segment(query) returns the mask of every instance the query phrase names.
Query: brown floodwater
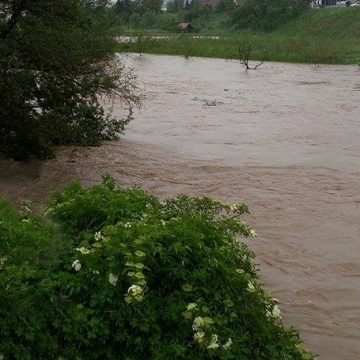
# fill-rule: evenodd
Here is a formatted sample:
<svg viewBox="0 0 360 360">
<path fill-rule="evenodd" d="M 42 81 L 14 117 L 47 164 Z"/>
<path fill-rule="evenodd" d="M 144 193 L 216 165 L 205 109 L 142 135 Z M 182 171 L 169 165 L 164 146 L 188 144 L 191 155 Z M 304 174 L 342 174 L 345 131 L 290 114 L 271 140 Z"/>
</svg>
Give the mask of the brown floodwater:
<svg viewBox="0 0 360 360">
<path fill-rule="evenodd" d="M 265 64 L 256 71 L 246 71 L 235 61 L 148 55 L 144 56 L 128 55 L 124 60 L 126 65 L 136 69 L 140 83 L 146 92 L 146 99 L 143 107 L 121 141 L 108 143 L 99 148 L 61 148 L 55 160 L 22 164 L 5 161 L 0 162 L 0 195 L 18 203 L 21 199 L 30 198 L 39 206 L 49 197 L 50 192 L 76 178 L 87 185 L 100 181 L 100 175 L 109 172 L 124 186 L 140 186 L 163 198 L 181 193 L 211 196 L 229 203 L 243 201 L 250 205 L 253 214 L 246 219 L 258 230 L 259 238 L 247 242 L 256 253 L 264 285 L 280 302 L 286 323 L 298 329 L 308 348 L 325 360 L 360 360 L 360 85 L 360 68 L 355 66 L 319 66 L 273 63 Z"/>
</svg>

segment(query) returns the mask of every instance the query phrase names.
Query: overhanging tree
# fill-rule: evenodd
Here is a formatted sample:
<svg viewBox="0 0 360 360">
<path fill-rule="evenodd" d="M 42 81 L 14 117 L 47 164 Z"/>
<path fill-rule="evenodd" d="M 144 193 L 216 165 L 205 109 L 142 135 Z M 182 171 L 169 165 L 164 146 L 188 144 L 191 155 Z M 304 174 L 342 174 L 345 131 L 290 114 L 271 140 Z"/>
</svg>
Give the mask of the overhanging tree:
<svg viewBox="0 0 360 360">
<path fill-rule="evenodd" d="M 99 145 L 101 141 L 117 137 L 131 117 L 133 106 L 139 103 L 140 97 L 135 86 L 133 74 L 125 72 L 114 56 L 116 48 L 114 25 L 116 20 L 108 6 L 106 0 L 1 0 L 0 5 L 0 153 L 6 156 L 21 159 L 33 156 L 43 158 L 51 156 L 53 147 L 57 145 Z M 101 96 L 123 102 L 127 112 L 121 119 L 114 119 L 102 104 Z"/>
</svg>

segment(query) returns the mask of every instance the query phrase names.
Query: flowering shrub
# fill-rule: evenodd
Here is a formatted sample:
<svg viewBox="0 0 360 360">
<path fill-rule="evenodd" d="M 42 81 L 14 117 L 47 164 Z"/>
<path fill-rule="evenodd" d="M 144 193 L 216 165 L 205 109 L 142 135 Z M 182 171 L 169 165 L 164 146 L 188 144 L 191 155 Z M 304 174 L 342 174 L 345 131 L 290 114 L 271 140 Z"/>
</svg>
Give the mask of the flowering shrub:
<svg viewBox="0 0 360 360">
<path fill-rule="evenodd" d="M 73 184 L 56 194 L 46 213 L 57 224 L 55 232 L 28 213 L 26 222 L 6 204 L 0 202 L 0 332 L 0 355 L 7 359 L 246 359 L 313 359 L 304 349 L 295 331 L 284 327 L 280 310 L 276 302 L 260 286 L 252 254 L 238 238 L 257 235 L 239 216 L 248 211 L 244 204 L 227 206 L 207 198 L 191 198 L 182 196 L 162 202 L 140 190 L 125 190 L 117 188 L 111 178 L 105 176 L 103 184 L 86 189 L 79 184 Z M 22 249 L 32 248 L 28 257 L 18 260 Z"/>
</svg>

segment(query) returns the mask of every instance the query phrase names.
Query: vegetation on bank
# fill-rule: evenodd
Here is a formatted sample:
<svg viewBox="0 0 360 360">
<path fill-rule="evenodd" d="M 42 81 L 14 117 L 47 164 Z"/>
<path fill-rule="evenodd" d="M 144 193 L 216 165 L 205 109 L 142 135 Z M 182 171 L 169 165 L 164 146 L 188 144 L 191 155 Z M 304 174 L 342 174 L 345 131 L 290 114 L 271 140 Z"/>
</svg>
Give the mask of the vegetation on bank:
<svg viewBox="0 0 360 360">
<path fill-rule="evenodd" d="M 0 3 L 0 154 L 17 159 L 26 159 L 30 157 L 46 158 L 53 155 L 53 147 L 57 145 L 99 145 L 102 140 L 116 138 L 131 118 L 133 106 L 140 102 L 131 72 L 126 74 L 114 59 L 116 47 L 116 33 L 117 18 L 109 8 L 106 0 L 29 0 L 25 1 L 7 0 Z M 102 96 L 122 102 L 127 111 L 122 118 L 114 118 L 100 102 Z"/>
<path fill-rule="evenodd" d="M 227 206 L 207 198 L 191 198 L 182 196 L 162 202 L 140 190 L 125 190 L 116 187 L 112 178 L 105 176 L 102 185 L 84 188 L 78 182 L 57 193 L 47 209 L 47 218 L 32 217 L 29 204 L 25 204 L 19 213 L 4 201 L 0 201 L 0 357 L 6 359 L 141 359 L 293 359 L 313 359 L 312 355 L 305 350 L 295 331 L 284 327 L 277 301 L 261 288 L 252 253 L 238 237 L 255 237 L 255 233 L 240 217 L 249 210 L 244 204 Z"/>
<path fill-rule="evenodd" d="M 313 63 L 346 64 L 360 64 L 360 9 L 356 8 L 334 9 L 308 10 L 297 17 L 270 31 L 262 31 L 254 29 L 239 29 L 229 24 L 226 14 L 211 13 L 198 34 L 186 34 L 182 35 L 155 29 L 145 31 L 151 36 L 156 36 L 151 41 L 147 41 L 147 45 L 136 43 L 125 43 L 118 45 L 122 51 L 138 52 L 141 45 L 142 52 L 177 55 L 213 57 L 235 59 L 239 59 L 239 46 L 244 42 L 251 42 L 253 46 L 252 58 L 256 60 Z M 128 34 L 136 37 L 138 32 L 144 33 L 144 30 L 133 29 Z M 170 38 L 155 38 L 158 34 L 167 36 Z"/>
</svg>

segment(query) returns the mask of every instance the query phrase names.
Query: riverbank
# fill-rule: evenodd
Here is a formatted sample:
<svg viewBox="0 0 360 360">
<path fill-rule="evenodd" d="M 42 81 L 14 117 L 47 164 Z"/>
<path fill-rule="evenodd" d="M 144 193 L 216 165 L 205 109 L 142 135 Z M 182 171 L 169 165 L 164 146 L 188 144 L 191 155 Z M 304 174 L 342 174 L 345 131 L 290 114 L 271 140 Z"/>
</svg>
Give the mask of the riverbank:
<svg viewBox="0 0 360 360">
<path fill-rule="evenodd" d="M 0 161 L 0 196 L 19 204 L 22 199 L 34 199 L 38 208 L 47 201 L 51 193 L 72 180 L 78 180 L 87 185 L 98 183 L 104 173 L 109 173 L 124 187 L 139 186 L 163 198 L 174 196 L 180 193 L 197 196 L 210 196 L 229 204 L 244 201 L 250 206 L 251 217 L 245 219 L 258 231 L 259 237 L 248 241 L 248 246 L 256 253 L 265 287 L 279 300 L 286 324 L 295 326 L 308 348 L 325 360 L 352 360 L 360 357 L 359 326 L 358 318 L 360 290 L 358 284 L 360 269 L 357 256 L 360 250 L 358 241 L 360 208 L 359 160 L 359 105 L 358 101 L 360 73 L 355 66 L 318 66 L 283 64 L 266 64 L 257 71 L 245 72 L 235 61 L 146 55 L 132 55 L 125 58 L 126 65 L 134 68 L 148 95 L 140 113 L 135 114 L 137 120 L 131 123 L 122 139 L 97 148 L 59 148 L 58 158 L 44 162 L 15 163 L 11 161 Z M 121 108 L 121 104 L 115 104 L 115 115 Z"/>
<path fill-rule="evenodd" d="M 252 44 L 251 59 L 257 60 L 302 63 L 325 64 L 360 64 L 360 9 L 353 8 L 349 9 L 332 9 L 312 10 L 271 32 L 239 31 L 232 27 L 226 27 L 223 22 L 217 21 L 217 13 L 210 18 L 208 23 L 197 35 L 190 34 L 184 35 L 162 32 L 154 28 L 147 31 L 134 29 L 125 33 L 131 36 L 148 33 L 140 42 L 122 43 L 118 46 L 121 51 L 146 53 L 235 59 L 239 59 L 239 47 L 244 42 Z"/>
</svg>

